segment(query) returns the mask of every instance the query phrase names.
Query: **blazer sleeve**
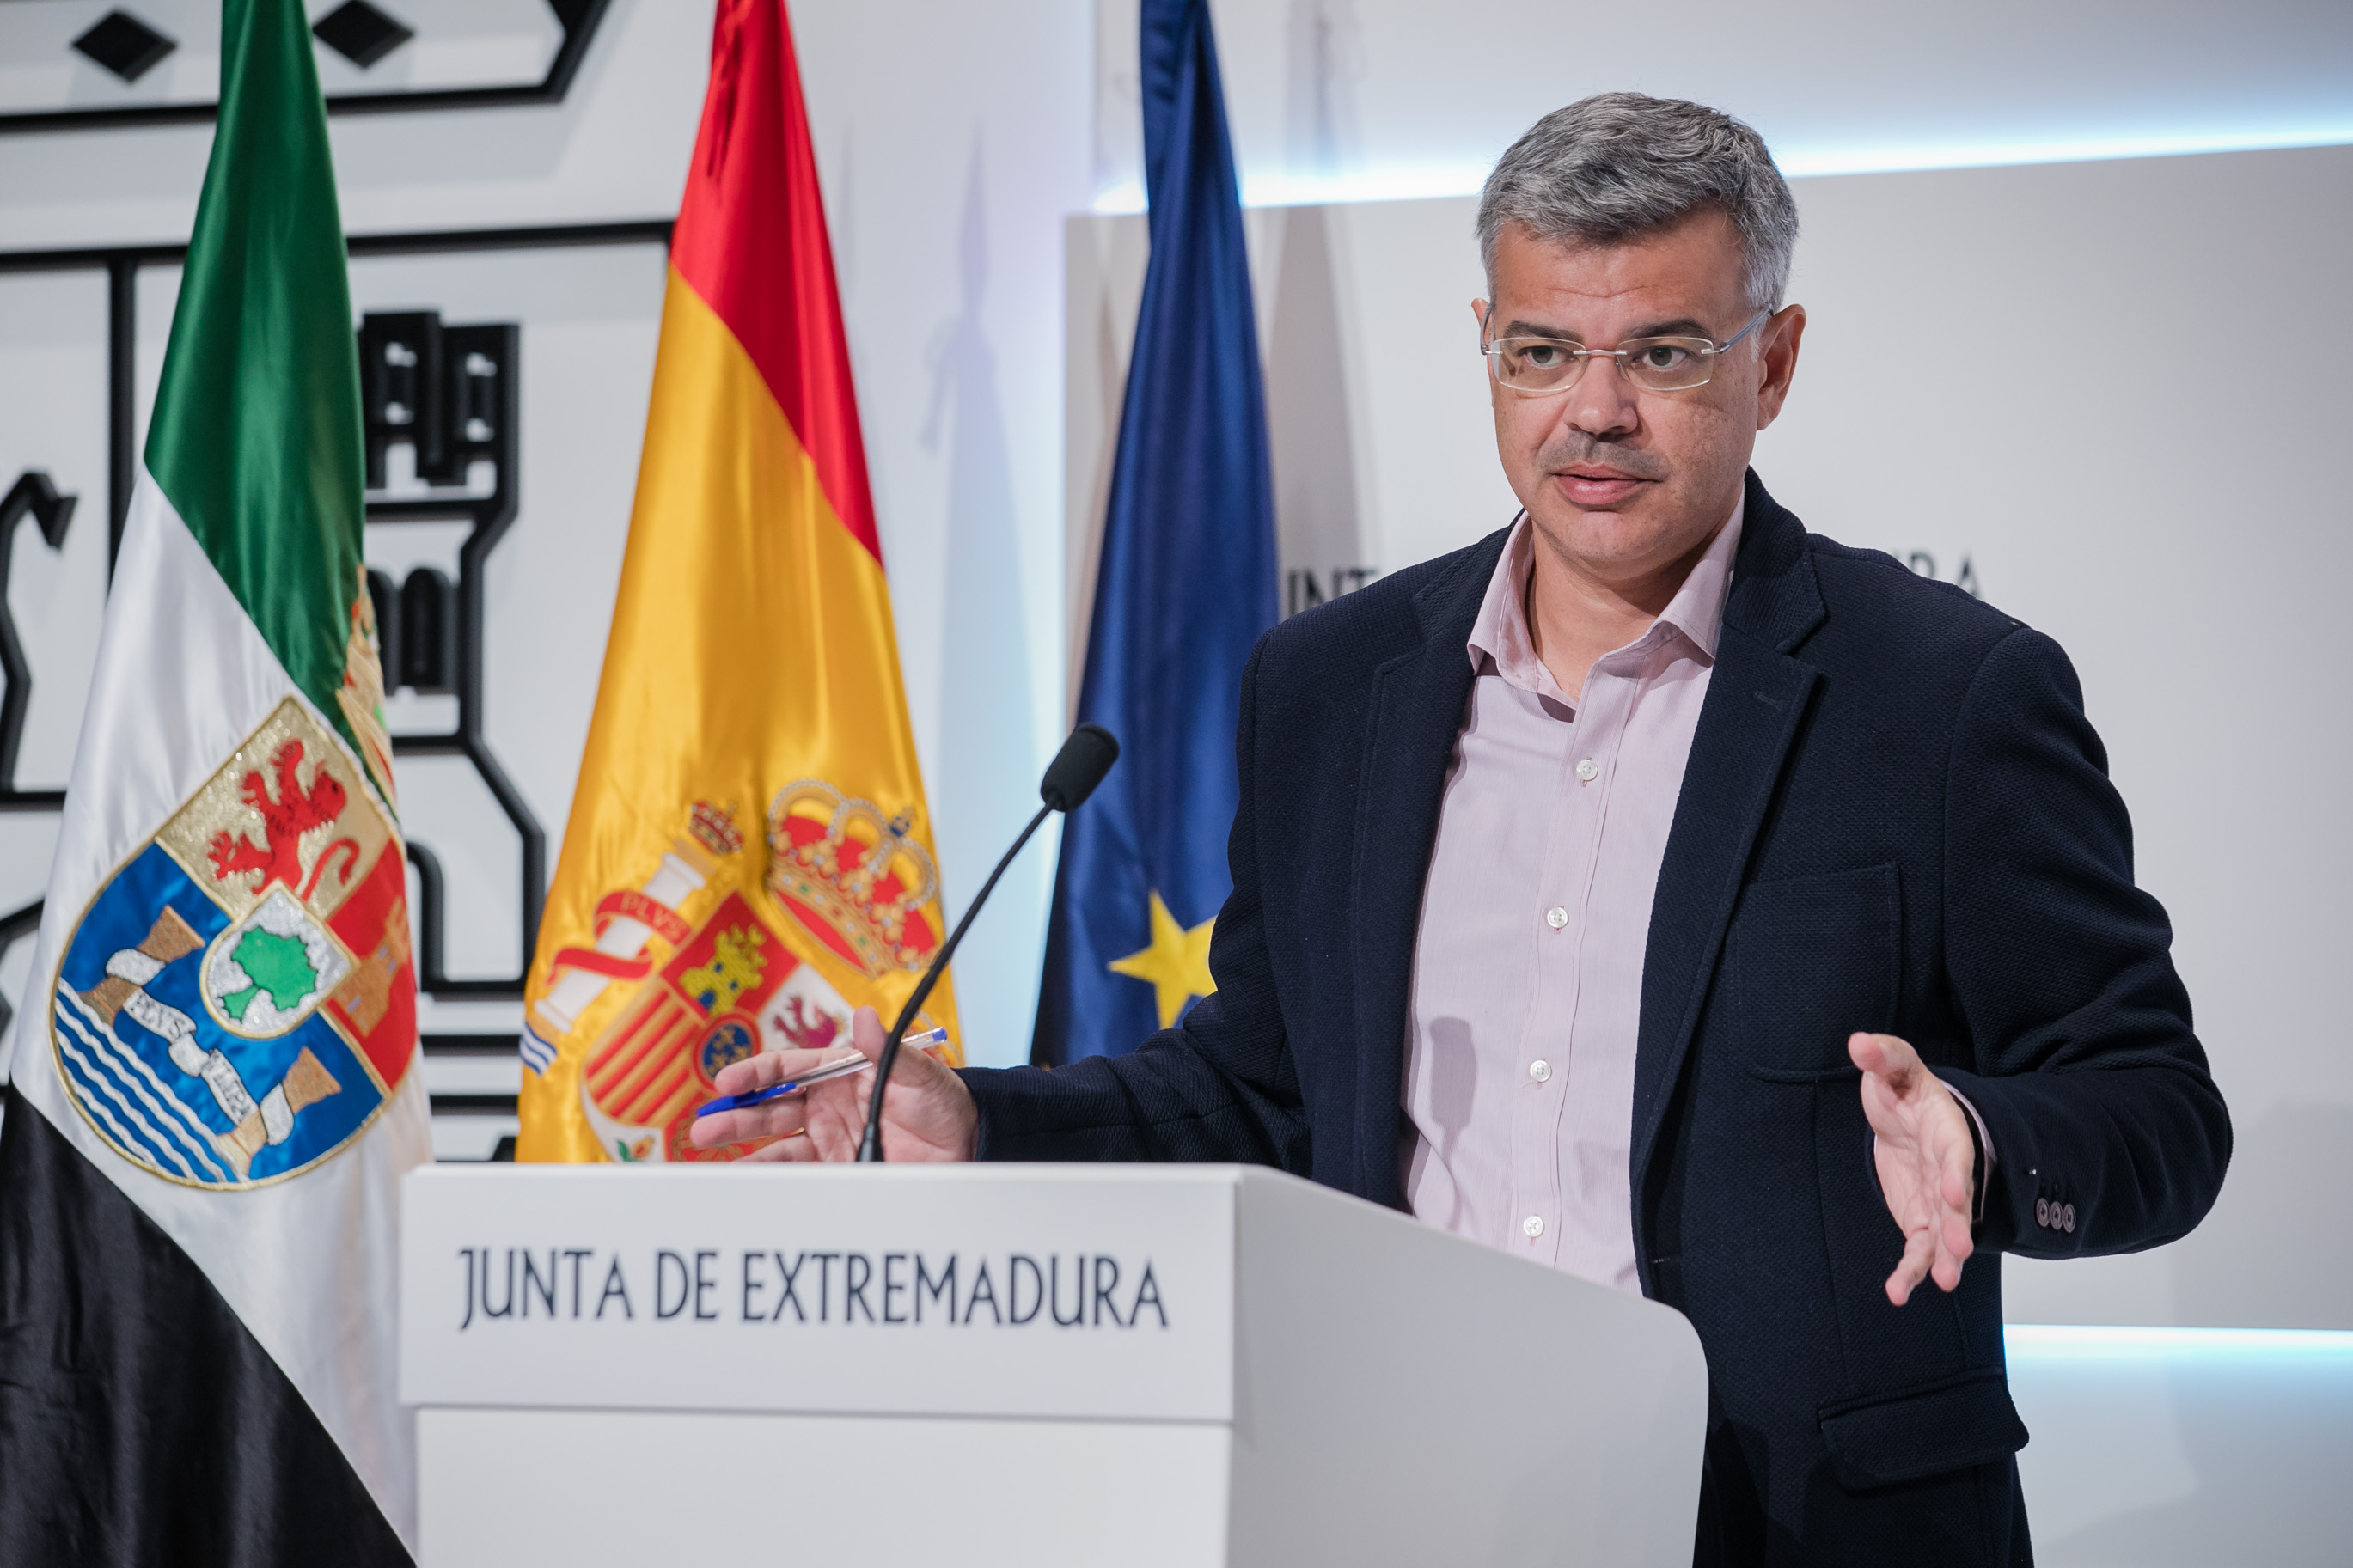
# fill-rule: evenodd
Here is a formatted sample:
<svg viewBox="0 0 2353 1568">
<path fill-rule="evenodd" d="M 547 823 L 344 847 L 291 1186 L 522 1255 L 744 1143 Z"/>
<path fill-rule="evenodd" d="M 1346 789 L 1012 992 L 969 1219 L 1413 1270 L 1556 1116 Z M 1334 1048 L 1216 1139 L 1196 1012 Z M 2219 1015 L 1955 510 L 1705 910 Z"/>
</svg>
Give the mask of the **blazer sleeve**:
<svg viewBox="0 0 2353 1568">
<path fill-rule="evenodd" d="M 1277 1165 L 1304 1175 L 1309 1168 L 1308 1135 L 1265 942 L 1253 809 L 1256 697 L 1267 643 L 1262 639 L 1251 654 L 1242 679 L 1237 739 L 1239 801 L 1228 847 L 1233 890 L 1217 916 L 1208 960 L 1218 989 L 1124 1058 L 1092 1058 L 1058 1068 L 965 1069 L 962 1075 L 979 1109 L 978 1158 L 1008 1161 L 1228 1161 Z"/>
<path fill-rule="evenodd" d="M 2129 816 L 2107 775 L 2105 749 L 2085 716 L 2076 674 L 2055 641 L 2021 626 L 2000 641 L 1980 665 L 1957 714 L 1946 786 L 1945 967 L 1968 1028 L 1976 1070 L 1939 1069 L 1981 1114 L 1995 1153 L 1979 1234 L 1981 1244 L 2045 1258 L 2136 1251 L 2183 1237 L 2216 1201 L 2232 1147 L 2232 1123 L 2192 1027 L 2189 996 L 2169 959 L 2170 924 L 2158 902 L 2134 884 Z"/>
</svg>

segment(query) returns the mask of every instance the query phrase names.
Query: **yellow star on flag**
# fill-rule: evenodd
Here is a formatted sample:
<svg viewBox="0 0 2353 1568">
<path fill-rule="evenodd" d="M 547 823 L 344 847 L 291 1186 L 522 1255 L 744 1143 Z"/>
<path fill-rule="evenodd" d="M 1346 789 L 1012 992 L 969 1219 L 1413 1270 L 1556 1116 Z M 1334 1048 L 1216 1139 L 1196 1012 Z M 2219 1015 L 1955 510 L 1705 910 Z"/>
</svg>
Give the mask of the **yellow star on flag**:
<svg viewBox="0 0 2353 1568">
<path fill-rule="evenodd" d="M 1188 930 L 1177 922 L 1155 889 L 1149 894 L 1150 945 L 1136 952 L 1110 963 L 1107 968 L 1115 973 L 1149 982 L 1155 988 L 1160 1027 L 1171 1026 L 1189 998 L 1213 994 L 1217 987 L 1209 969 L 1208 955 L 1215 918 Z"/>
</svg>

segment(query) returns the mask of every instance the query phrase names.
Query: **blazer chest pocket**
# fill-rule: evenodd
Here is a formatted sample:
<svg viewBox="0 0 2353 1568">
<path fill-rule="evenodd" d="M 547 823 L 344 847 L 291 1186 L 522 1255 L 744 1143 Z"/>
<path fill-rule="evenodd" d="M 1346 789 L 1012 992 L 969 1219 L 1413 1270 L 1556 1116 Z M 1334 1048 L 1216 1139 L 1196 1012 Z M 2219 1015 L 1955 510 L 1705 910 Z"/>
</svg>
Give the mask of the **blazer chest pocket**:
<svg viewBox="0 0 2353 1568">
<path fill-rule="evenodd" d="M 1894 1026 L 1899 989 L 1901 899 L 1897 867 L 1892 862 L 1838 873 L 1755 883 L 1745 889 L 1726 941 L 1725 978 L 1734 1049 L 1758 1077 L 1788 1080 L 1820 1079 L 1852 1070 L 1845 1045 L 1853 1031 L 1887 1032 Z"/>
</svg>

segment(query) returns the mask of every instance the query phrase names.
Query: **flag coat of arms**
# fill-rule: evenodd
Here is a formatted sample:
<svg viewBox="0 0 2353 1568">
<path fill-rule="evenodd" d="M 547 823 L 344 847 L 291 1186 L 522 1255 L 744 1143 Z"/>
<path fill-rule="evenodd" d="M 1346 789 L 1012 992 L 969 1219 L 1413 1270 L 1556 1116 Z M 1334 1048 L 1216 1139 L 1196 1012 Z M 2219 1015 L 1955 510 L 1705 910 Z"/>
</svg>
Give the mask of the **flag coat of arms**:
<svg viewBox="0 0 2353 1568">
<path fill-rule="evenodd" d="M 596 707 L 526 995 L 520 1159 L 634 1163 L 736 1158 L 754 1146 L 696 1150 L 688 1132 L 720 1069 L 756 1051 L 821 1047 L 846 1037 L 854 1006 L 902 1007 L 944 935 L 927 812 L 906 707 L 820 194 L 789 30 L 780 0 L 721 0 L 706 104 L 676 228 L 640 478 Z M 944 1027 L 958 1055 L 952 985 L 944 978 L 918 1026 Z"/>
<path fill-rule="evenodd" d="M 0 1561 L 405 1563 L 414 1511 L 409 1425 L 394 1400 L 397 1177 L 431 1154 L 417 1038 L 404 849 L 396 816 L 373 619 L 362 566 L 362 432 L 353 321 L 327 135 L 306 20 L 296 0 L 232 0 L 223 8 L 223 103 L 141 469 L 135 482 L 58 842 L 30 986 L 15 1026 L 11 1100 L 0 1152 Z"/>
</svg>

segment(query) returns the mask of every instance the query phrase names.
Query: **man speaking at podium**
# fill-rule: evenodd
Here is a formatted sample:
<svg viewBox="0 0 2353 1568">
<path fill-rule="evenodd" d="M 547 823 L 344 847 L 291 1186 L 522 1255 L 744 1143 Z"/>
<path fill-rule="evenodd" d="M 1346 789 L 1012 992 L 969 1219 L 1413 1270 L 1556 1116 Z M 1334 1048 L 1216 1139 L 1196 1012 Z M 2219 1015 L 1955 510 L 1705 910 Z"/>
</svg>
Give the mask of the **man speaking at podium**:
<svg viewBox="0 0 2353 1568">
<path fill-rule="evenodd" d="M 1293 618 L 1261 641 L 1244 676 L 1231 879 L 1209 958 L 1218 989 L 1132 1054 L 1059 1068 L 954 1071 L 911 1052 L 888 1092 L 884 1148 L 891 1159 L 1253 1161 L 1274 1164 L 1550 1266 L 1673 1305 L 1697 1328 L 1712 1380 L 1699 1562 L 2004 1565 L 2031 1561 L 2013 1455 L 2027 1438 L 2005 1388 L 1998 1254 L 2055 1258 L 2142 1249 L 2185 1235 L 2216 1199 L 2232 1137 L 2172 964 L 2165 912 L 2133 883 L 2129 825 L 2067 658 L 2051 639 L 1955 589 L 1808 532 L 1746 468 L 1755 439 L 1788 397 L 1807 318 L 1783 298 L 1798 227 L 1792 195 L 1750 128 L 1699 105 L 1610 93 L 1556 110 L 1522 137 L 1488 178 L 1478 216 L 1489 298 L 1474 303 L 1502 463 L 1525 512 L 1504 531 Z M 2030 343 L 1951 310 L 1875 349 L 1887 397 L 1952 353 L 2018 353 L 2019 405 L 1986 411 L 1987 435 L 2017 437 L 2036 395 Z M 769 1157 L 848 1159 L 858 1145 L 862 1079 L 714 1121 L 708 1140 L 790 1134 Z M 731 1090 L 806 1064 L 761 1057 Z M 882 1033 L 870 1012 L 855 1032 L 871 1055 Z"/>
</svg>

